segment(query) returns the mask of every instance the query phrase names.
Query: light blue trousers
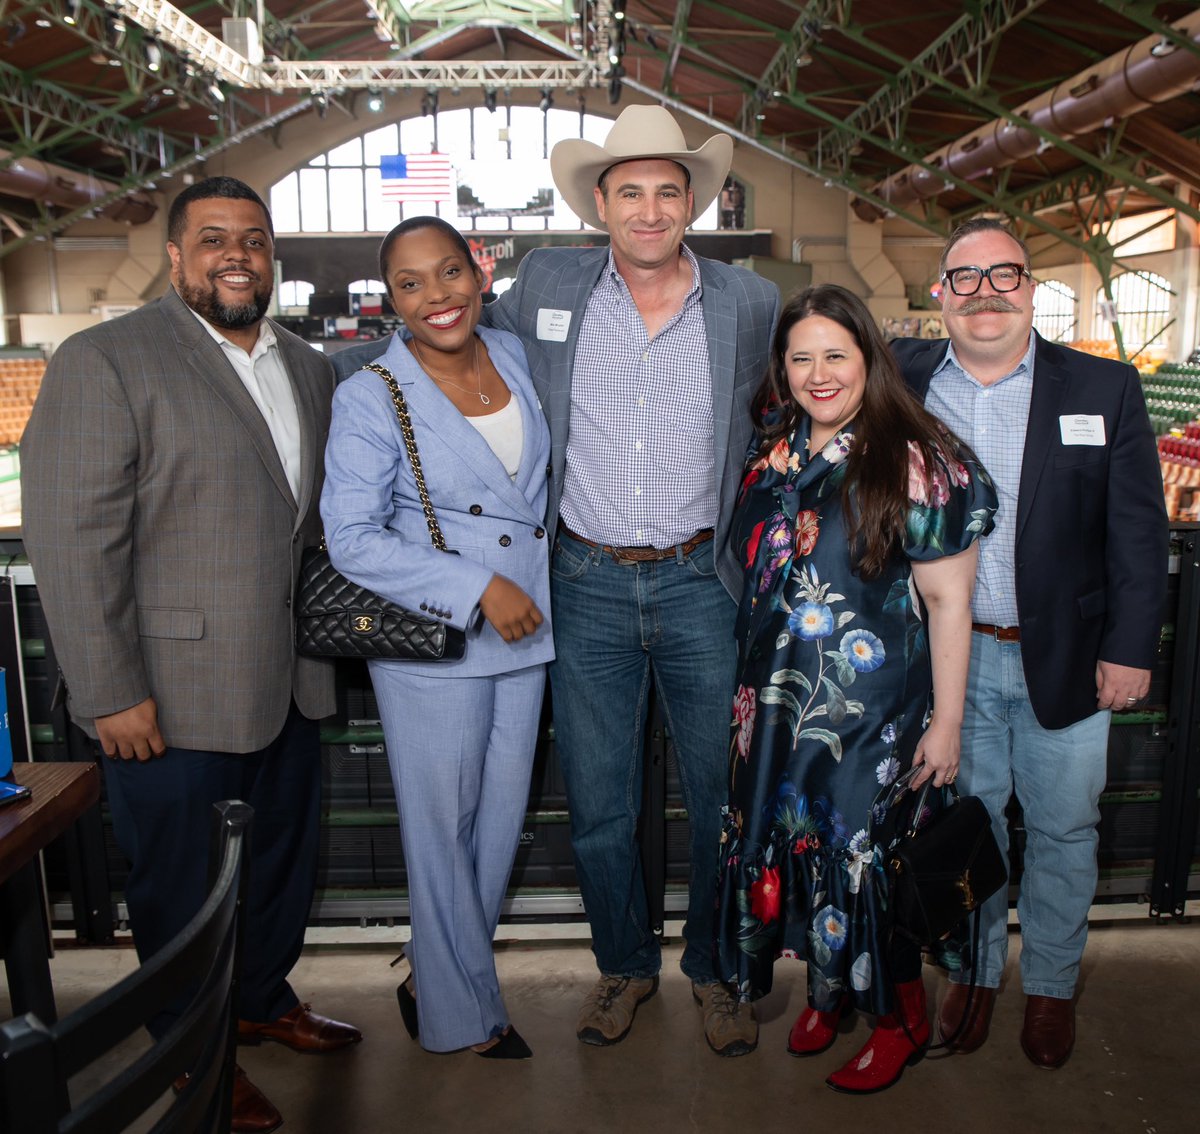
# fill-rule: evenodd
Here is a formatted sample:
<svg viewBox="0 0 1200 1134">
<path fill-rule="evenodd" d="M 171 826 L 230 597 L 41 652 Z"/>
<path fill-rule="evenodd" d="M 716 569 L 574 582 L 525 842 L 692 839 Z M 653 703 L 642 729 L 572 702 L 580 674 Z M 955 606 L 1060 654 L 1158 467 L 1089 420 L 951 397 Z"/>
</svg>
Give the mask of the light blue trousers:
<svg viewBox="0 0 1200 1134">
<path fill-rule="evenodd" d="M 986 804 L 1000 848 L 1007 852 L 1008 836 L 1004 811 L 1014 790 L 1021 805 L 1027 832 L 1017 910 L 1022 934 L 1021 973 L 1024 993 L 1066 999 L 1073 995 L 1087 935 L 1087 914 L 1096 892 L 1099 800 L 1107 778 L 1107 740 L 1111 713 L 1102 710 L 1067 728 L 1049 731 L 1038 724 L 1028 698 L 1019 642 L 998 642 L 987 634 L 971 633 L 971 663 L 962 734 L 962 761 L 957 783 L 960 793 L 980 796 Z M 993 988 L 999 985 L 1007 959 L 1007 886 L 983 905 L 978 984 Z"/>
<path fill-rule="evenodd" d="M 413 675 L 402 663 L 375 661 L 369 667 L 382 721 L 400 821 L 411 908 L 412 940 L 406 952 L 414 971 L 421 1043 L 429 1051 L 451 1051 L 483 1042 L 502 1031 L 510 1022 L 499 990 L 492 945 L 526 810 L 545 675 L 542 665 L 492 677 L 446 678 Z"/>
</svg>

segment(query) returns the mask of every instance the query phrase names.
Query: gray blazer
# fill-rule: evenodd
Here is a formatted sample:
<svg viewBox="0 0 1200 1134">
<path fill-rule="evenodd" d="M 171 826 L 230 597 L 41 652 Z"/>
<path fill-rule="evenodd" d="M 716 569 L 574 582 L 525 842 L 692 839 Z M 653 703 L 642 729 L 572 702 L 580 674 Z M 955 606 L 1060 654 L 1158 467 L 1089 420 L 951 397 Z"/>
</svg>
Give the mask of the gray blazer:
<svg viewBox="0 0 1200 1134">
<path fill-rule="evenodd" d="M 303 484 L 295 500 L 266 423 L 220 347 L 173 290 L 135 312 L 70 337 L 51 359 L 22 444 L 23 532 L 76 722 L 95 737 L 93 718 L 126 709 L 152 695 L 157 702 L 159 726 L 168 746 L 245 753 L 267 746 L 281 731 L 293 697 L 302 714 L 317 719 L 334 710 L 332 664 L 295 655 L 291 606 L 302 548 L 320 537 L 321 459 L 329 424 L 333 379 L 328 361 L 295 336 L 272 323 L 292 383 L 300 419 Z"/>
<path fill-rule="evenodd" d="M 732 596 L 741 596 L 742 569 L 727 542 L 730 520 L 753 430 L 748 403 L 765 372 L 780 302 L 778 287 L 752 272 L 700 257 L 702 299 L 713 385 L 714 455 L 719 511 L 715 534 L 718 573 Z M 570 391 L 575 351 L 584 309 L 608 259 L 607 247 L 584 250 L 569 248 L 534 249 L 522 260 L 514 286 L 484 310 L 484 321 L 518 334 L 525 346 L 535 386 L 550 423 L 552 481 L 548 514 L 551 531 L 555 529 L 564 479 L 571 406 Z M 571 312 L 565 338 L 561 342 L 538 334 L 540 310 Z"/>
</svg>

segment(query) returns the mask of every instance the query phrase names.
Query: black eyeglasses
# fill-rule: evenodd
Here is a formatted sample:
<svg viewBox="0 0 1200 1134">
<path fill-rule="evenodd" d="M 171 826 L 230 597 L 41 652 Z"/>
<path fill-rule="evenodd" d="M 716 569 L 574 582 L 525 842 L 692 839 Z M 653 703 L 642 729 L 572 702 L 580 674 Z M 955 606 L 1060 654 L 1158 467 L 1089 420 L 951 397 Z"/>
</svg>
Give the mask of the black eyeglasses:
<svg viewBox="0 0 1200 1134">
<path fill-rule="evenodd" d="M 1022 265 L 1015 263 L 994 264 L 986 269 L 975 266 L 966 266 L 948 270 L 942 277 L 949 285 L 952 292 L 959 297 L 974 295 L 980 288 L 984 279 L 988 279 L 994 291 L 1001 293 L 1013 292 L 1020 286 L 1022 278 L 1032 276 Z"/>
</svg>

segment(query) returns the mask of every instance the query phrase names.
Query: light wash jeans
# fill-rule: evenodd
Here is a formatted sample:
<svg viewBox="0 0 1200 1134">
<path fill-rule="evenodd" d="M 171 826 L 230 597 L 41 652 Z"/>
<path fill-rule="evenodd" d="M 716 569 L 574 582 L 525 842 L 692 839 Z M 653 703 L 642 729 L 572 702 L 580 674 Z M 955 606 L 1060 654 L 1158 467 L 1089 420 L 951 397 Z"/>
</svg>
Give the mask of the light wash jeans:
<svg viewBox="0 0 1200 1134">
<path fill-rule="evenodd" d="M 1008 850 L 1008 834 L 1004 811 L 1014 790 L 1022 807 L 1026 834 L 1023 872 L 1017 907 L 1022 936 L 1021 973 L 1025 994 L 1071 999 L 1087 937 L 1087 914 L 1096 891 L 1099 799 L 1107 778 L 1107 743 L 1110 713 L 1102 710 L 1067 728 L 1049 731 L 1038 724 L 1030 704 L 1023 671 L 1020 642 L 997 642 L 991 635 L 971 633 L 971 665 L 962 735 L 962 763 L 957 783 L 960 793 L 981 796 L 991 814 L 993 829 L 1003 852 Z M 1007 886 L 983 904 L 978 984 L 993 988 L 999 985 L 1007 959 Z"/>
<path fill-rule="evenodd" d="M 648 563 L 625 563 L 560 533 L 551 565 L 551 596 L 557 659 L 550 667 L 554 727 L 566 785 L 577 874 L 592 933 L 593 949 L 601 973 L 645 978 L 660 972 L 660 944 L 651 931 L 636 833 L 642 801 L 644 735 L 651 674 L 674 742 L 690 829 L 689 903 L 681 968 L 694 982 L 712 983 L 715 896 L 721 809 L 727 795 L 727 763 L 736 657 L 733 629 L 736 606 L 716 574 L 711 540 L 688 556 Z"/>
</svg>

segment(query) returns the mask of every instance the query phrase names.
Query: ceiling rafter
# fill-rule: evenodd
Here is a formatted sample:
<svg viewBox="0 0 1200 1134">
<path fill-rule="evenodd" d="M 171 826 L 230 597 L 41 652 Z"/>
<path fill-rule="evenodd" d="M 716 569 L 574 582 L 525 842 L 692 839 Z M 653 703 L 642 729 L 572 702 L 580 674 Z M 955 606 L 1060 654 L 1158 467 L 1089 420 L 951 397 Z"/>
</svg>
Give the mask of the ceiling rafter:
<svg viewBox="0 0 1200 1134">
<path fill-rule="evenodd" d="M 1047 0 L 981 0 L 972 13 L 959 17 L 920 54 L 900 67 L 892 81 L 878 90 L 850 115 L 847 120 L 873 134 L 891 124 L 906 113 L 914 100 L 933 86 L 932 75 L 946 72 L 963 61 L 975 58 L 1012 26 L 1044 4 Z M 818 139 L 818 147 L 834 161 L 844 158 L 852 143 L 841 128 L 823 132 Z"/>
<path fill-rule="evenodd" d="M 1154 4 L 1141 3 L 1136 0 L 1098 0 L 1103 6 L 1156 34 L 1163 36 L 1164 40 L 1200 56 L 1200 45 L 1194 42 L 1170 24 L 1156 17 L 1153 12 Z"/>
<path fill-rule="evenodd" d="M 984 206 L 1001 212 L 1003 202 L 1009 201 L 1009 215 L 1026 221 L 1038 229 L 1050 232 L 1065 243 L 1089 255 L 1094 254 L 1090 242 L 1060 229 L 1026 210 L 1012 205 L 1010 199 L 1002 198 L 990 189 L 976 182 L 969 181 L 927 161 L 916 147 L 902 140 L 893 141 L 868 134 L 859 126 L 845 122 L 799 93 L 783 96 L 790 102 L 835 127 L 840 125 L 857 136 L 860 142 L 873 145 L 910 165 L 916 165 L 941 178 L 949 185 L 969 194 Z M 817 168 L 814 175 L 852 187 L 856 195 L 877 205 L 885 214 L 909 216 L 878 195 L 871 186 L 863 186 L 846 176 L 836 167 Z M 1175 207 L 1185 207 L 1181 201 Z M 1128 176 L 1123 169 L 1120 176 Z"/>
<path fill-rule="evenodd" d="M 0 245 L 0 259 L 32 242 L 41 240 L 95 214 L 107 206 L 138 190 L 149 187 L 152 183 L 172 177 L 228 149 L 277 126 L 310 108 L 311 100 L 305 99 L 272 115 L 265 117 L 233 134 L 196 148 L 194 152 L 177 158 L 173 163 L 150 174 L 139 174 L 128 177 L 111 192 L 69 212 L 47 218 L 41 223 L 30 228 L 22 237 Z"/>
<path fill-rule="evenodd" d="M 936 71 L 926 71 L 926 75 L 932 83 L 955 94 L 963 101 L 977 106 L 997 119 L 1003 119 L 1034 134 L 1055 148 L 1070 155 L 1083 164 L 1092 165 L 1100 169 L 1112 169 L 1113 165 L 1082 147 L 1038 125 L 1029 119 L 1004 105 L 999 99 L 982 89 L 961 87 Z M 1131 168 L 1119 167 L 1119 175 L 1133 186 L 1169 207 L 1178 208 L 1194 219 L 1200 221 L 1200 210 L 1136 174 Z M 859 45 L 870 49 L 893 61 L 898 66 L 903 66 L 906 60 L 882 44 L 873 41 L 854 28 L 848 26 L 841 29 L 843 34 Z M 922 163 L 923 167 L 932 169 L 947 180 L 959 183 L 943 168 Z M 879 139 L 869 139 L 878 144 Z"/>
<path fill-rule="evenodd" d="M 839 174 L 827 174 L 812 164 L 802 151 L 790 150 L 784 145 L 773 144 L 770 140 L 746 133 L 698 110 L 693 106 L 674 96 L 666 95 L 635 80 L 627 79 L 626 84 L 631 89 L 655 99 L 663 105 L 688 116 L 710 127 L 729 134 L 737 141 L 766 154 L 817 179 L 824 179 L 829 187 L 835 184 L 855 195 L 866 194 L 866 198 L 882 209 L 889 209 L 888 203 L 881 198 L 874 196 L 869 189 L 861 189 L 856 182 Z M 945 228 L 927 215 L 899 209 L 891 211 L 897 216 L 920 228 L 939 236 L 947 235 Z"/>
<path fill-rule="evenodd" d="M 124 106 L 141 101 L 141 95 L 131 96 L 108 107 L 99 106 L 95 100 L 84 99 L 43 80 L 33 84 L 26 82 L 20 70 L 0 61 L 0 94 L 10 114 L 19 110 L 28 121 L 36 117 L 47 123 L 57 123 L 65 128 L 50 140 L 61 141 L 73 134 L 87 134 L 113 146 L 168 163 L 175 158 L 175 142 L 162 132 L 142 129 L 118 111 Z M 48 142 L 44 136 L 36 136 L 31 132 L 23 144 L 9 147 L 11 157 L 0 162 L 1 169 L 23 156 L 32 155 Z"/>
<path fill-rule="evenodd" d="M 258 88 L 270 91 L 306 90 L 324 92 L 368 87 L 381 90 L 413 88 L 423 86 L 443 89 L 456 87 L 473 88 L 511 87 L 516 88 L 573 88 L 593 85 L 597 78 L 597 65 L 588 61 L 346 61 L 286 61 L 264 64 L 259 71 Z"/>
<path fill-rule="evenodd" d="M 674 76 L 681 50 L 687 37 L 687 27 L 692 8 L 692 0 L 678 0 L 670 37 L 670 43 L 667 62 L 663 73 L 662 90 L 667 93 L 672 89 Z"/>
<path fill-rule="evenodd" d="M 794 78 L 801 58 L 809 56 L 815 43 L 819 41 L 821 29 L 831 21 L 840 23 L 849 18 L 849 0 L 816 0 L 808 4 L 794 22 L 791 29 L 760 76 L 753 94 L 745 99 L 739 115 L 739 127 L 744 131 L 750 131 L 767 101 L 776 96 L 774 92 L 779 89 L 790 90 L 794 88 Z"/>
</svg>

